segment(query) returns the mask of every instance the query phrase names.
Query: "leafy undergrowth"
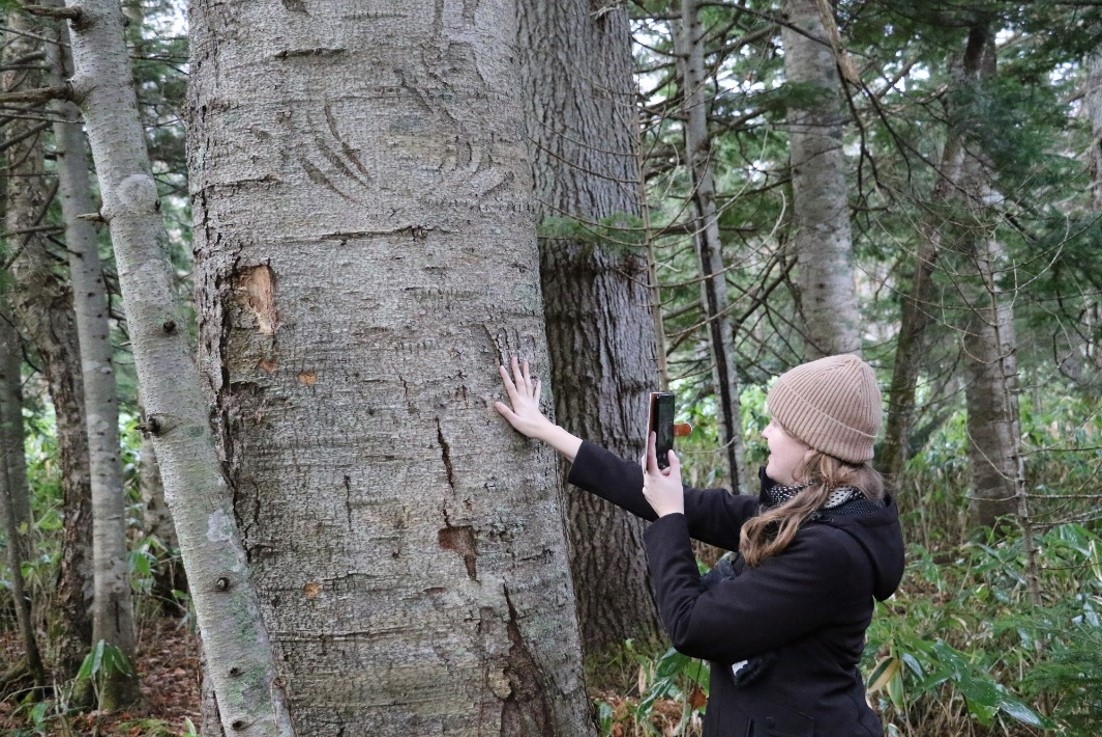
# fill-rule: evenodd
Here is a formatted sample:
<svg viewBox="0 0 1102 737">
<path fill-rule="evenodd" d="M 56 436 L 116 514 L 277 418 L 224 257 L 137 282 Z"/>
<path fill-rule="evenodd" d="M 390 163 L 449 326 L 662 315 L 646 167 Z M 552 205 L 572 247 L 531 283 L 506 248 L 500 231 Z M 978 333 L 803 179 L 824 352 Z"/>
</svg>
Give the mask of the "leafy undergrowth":
<svg viewBox="0 0 1102 737">
<path fill-rule="evenodd" d="M 140 630 L 136 662 L 141 665 L 140 675 L 143 704 L 129 711 L 112 714 L 101 714 L 96 712 L 64 713 L 55 700 L 21 704 L 14 695 L 0 702 L 0 734 L 12 737 L 65 737 L 69 735 L 95 737 L 182 737 L 197 732 L 199 723 L 200 687 L 199 645 L 197 636 L 178 620 L 166 617 L 145 620 Z M 9 663 L 21 655 L 22 650 L 17 633 L 3 630 L 0 634 L 0 662 Z"/>
</svg>

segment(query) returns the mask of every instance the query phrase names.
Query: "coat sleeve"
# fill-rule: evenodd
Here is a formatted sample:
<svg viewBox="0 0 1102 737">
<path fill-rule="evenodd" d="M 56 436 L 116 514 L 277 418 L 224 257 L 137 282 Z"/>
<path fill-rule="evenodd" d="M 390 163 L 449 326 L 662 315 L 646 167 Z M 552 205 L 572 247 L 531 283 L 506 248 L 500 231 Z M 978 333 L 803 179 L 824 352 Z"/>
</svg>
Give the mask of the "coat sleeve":
<svg viewBox="0 0 1102 737">
<path fill-rule="evenodd" d="M 851 605 L 857 591 L 872 591 L 867 559 L 862 561 L 860 552 L 823 530 L 800 532 L 785 551 L 705 590 L 690 545 L 688 528 L 685 517 L 674 514 L 661 518 L 648 528 L 644 537 L 660 615 L 674 646 L 686 655 L 728 664 L 776 649 L 797 640 L 834 621 L 842 607 Z"/>
<path fill-rule="evenodd" d="M 584 440 L 571 468 L 568 480 L 573 484 L 613 503 L 644 519 L 653 521 L 658 518 L 642 493 L 643 477 L 639 463 L 623 459 L 593 443 Z M 733 494 L 723 489 L 710 489 L 702 490 L 685 487 L 685 518 L 690 536 L 704 542 L 730 550 L 737 549 L 740 529 L 743 522 L 757 512 L 758 500 L 754 497 Z"/>
</svg>

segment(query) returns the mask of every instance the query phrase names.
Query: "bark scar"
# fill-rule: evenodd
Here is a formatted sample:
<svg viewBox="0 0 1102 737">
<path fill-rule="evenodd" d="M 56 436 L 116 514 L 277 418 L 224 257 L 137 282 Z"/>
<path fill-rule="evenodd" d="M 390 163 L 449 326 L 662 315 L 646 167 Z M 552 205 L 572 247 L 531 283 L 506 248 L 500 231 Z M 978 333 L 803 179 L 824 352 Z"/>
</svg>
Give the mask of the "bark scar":
<svg viewBox="0 0 1102 737">
<path fill-rule="evenodd" d="M 442 549 L 450 550 L 460 555 L 463 559 L 468 575 L 471 580 L 477 581 L 477 547 L 474 529 L 469 526 L 455 527 L 448 525 L 438 531 L 438 543 Z"/>
<path fill-rule="evenodd" d="M 260 333 L 266 335 L 273 335 L 278 325 L 278 316 L 275 304 L 275 273 L 266 263 L 240 270 L 234 277 L 233 286 L 236 300 L 253 314 L 257 322 L 257 328 Z"/>
<path fill-rule="evenodd" d="M 450 453 L 450 446 L 443 434 L 442 426 L 438 417 L 436 421 L 438 433 L 437 439 L 442 451 L 442 458 L 446 473 L 448 483 L 454 493 L 456 489 L 456 479 Z"/>
</svg>

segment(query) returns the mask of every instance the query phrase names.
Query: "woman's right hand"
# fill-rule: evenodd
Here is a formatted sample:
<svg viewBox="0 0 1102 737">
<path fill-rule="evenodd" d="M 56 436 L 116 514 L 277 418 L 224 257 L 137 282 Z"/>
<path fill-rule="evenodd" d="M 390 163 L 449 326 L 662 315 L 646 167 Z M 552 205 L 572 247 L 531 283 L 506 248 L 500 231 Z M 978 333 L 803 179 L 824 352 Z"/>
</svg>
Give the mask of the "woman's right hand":
<svg viewBox="0 0 1102 737">
<path fill-rule="evenodd" d="M 540 410 L 541 381 L 531 376 L 528 360 L 518 363 L 518 358 L 514 355 L 511 359 L 512 377 L 504 365 L 498 367 L 509 401 L 509 406 L 499 400 L 494 403 L 494 407 L 510 424 L 516 430 L 529 438 L 544 439 L 548 432 L 554 425 Z"/>
<path fill-rule="evenodd" d="M 541 381 L 537 378 L 532 378 L 527 360 L 520 363 L 515 355 L 511 359 L 512 377 L 504 365 L 498 367 L 509 401 L 508 405 L 499 401 L 494 402 L 494 407 L 509 423 L 513 428 L 525 436 L 547 443 L 569 461 L 573 462 L 582 444 L 582 440 L 549 420 L 540 409 Z"/>
</svg>

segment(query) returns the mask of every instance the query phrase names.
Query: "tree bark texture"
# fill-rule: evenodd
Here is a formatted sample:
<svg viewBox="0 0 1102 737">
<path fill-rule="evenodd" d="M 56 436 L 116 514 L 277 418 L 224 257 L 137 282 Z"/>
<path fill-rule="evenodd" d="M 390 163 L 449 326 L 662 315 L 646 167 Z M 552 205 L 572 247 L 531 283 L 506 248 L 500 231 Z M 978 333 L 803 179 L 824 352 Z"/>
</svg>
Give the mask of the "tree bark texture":
<svg viewBox="0 0 1102 737">
<path fill-rule="evenodd" d="M 128 569 L 127 528 L 118 421 L 118 391 L 113 362 L 109 307 L 95 228 L 85 216 L 96 211 L 89 178 L 90 162 L 78 106 L 71 102 L 58 99 L 50 107 L 56 118 L 53 126 L 57 172 L 78 337 L 88 444 L 92 503 L 94 579 L 93 642 L 103 641 L 117 648 L 130 662 L 130 670 L 112 669 L 105 674 L 98 692 L 100 709 L 114 711 L 133 704 L 140 698 L 134 658 L 135 638 Z M 70 77 L 69 42 L 65 29 L 56 25 L 48 31 L 57 42 L 48 44 L 47 55 L 55 85 Z"/>
<path fill-rule="evenodd" d="M 681 0 L 681 13 L 675 36 L 676 53 L 681 63 L 682 94 L 685 116 L 684 139 L 692 189 L 693 217 L 691 225 L 701 270 L 701 297 L 708 329 L 708 343 L 711 351 L 719 436 L 723 441 L 732 490 L 747 490 L 741 422 L 740 391 L 736 362 L 735 335 L 731 316 L 718 215 L 712 157 L 711 138 L 708 128 L 708 106 L 704 92 L 707 81 L 704 62 L 704 37 L 698 0 Z"/>
<path fill-rule="evenodd" d="M 157 190 L 151 171 L 133 88 L 120 8 L 114 0 L 87 0 L 69 4 L 81 14 L 70 26 L 75 73 L 71 84 L 81 105 L 100 184 L 103 217 L 110 227 L 136 367 L 168 498 L 181 540 L 181 554 L 194 582 L 191 591 L 227 735 L 293 735 L 272 659 L 272 652 L 251 584 L 211 429 L 209 411 L 186 334 L 186 318 L 176 300 L 173 270 L 167 256 L 165 229 L 160 217 Z"/>
<path fill-rule="evenodd" d="M 34 346 L 55 409 L 65 524 L 58 587 L 60 668 L 68 677 L 76 673 L 91 642 L 93 592 L 92 521 L 90 501 L 90 476 L 78 339 L 72 312 L 71 292 L 54 271 L 43 232 L 25 232 L 9 241 L 10 272 L 12 276 L 11 305 L 24 333 Z M 45 177 L 43 133 L 37 120 L 15 117 L 3 127 L 6 140 L 12 144 L 7 149 L 6 228 L 8 232 L 27 231 L 42 225 L 52 196 Z M 26 13 L 9 13 L 4 59 L 19 59 L 41 51 L 42 24 Z M 40 88 L 45 78 L 40 69 L 22 68 L 3 73 L 4 90 Z"/>
<path fill-rule="evenodd" d="M 789 24 L 782 29 L 786 81 L 803 88 L 803 94 L 815 97 L 788 110 L 788 118 L 793 197 L 793 239 L 801 313 L 804 320 L 805 360 L 840 353 L 861 353 L 861 337 L 856 292 L 843 143 L 844 119 L 841 81 L 834 52 L 828 42 L 818 0 L 786 0 L 784 8 Z"/>
<path fill-rule="evenodd" d="M 236 509 L 298 735 L 582 735 L 590 733 L 555 454 L 512 433 L 490 406 L 502 393 L 495 367 L 512 352 L 547 366 L 524 128 L 515 86 L 515 7 L 510 2 L 441 3 L 240 2 L 233 6 L 202 0 L 192 4 L 190 167 L 198 261 L 202 362 L 210 382 Z"/>
<path fill-rule="evenodd" d="M 535 188 L 537 221 L 572 218 L 580 231 L 590 230 L 595 237 L 542 237 L 540 241 L 542 291 L 557 420 L 571 431 L 626 457 L 641 453 L 647 417 L 647 394 L 658 387 L 655 357 L 655 332 L 644 252 L 638 245 L 636 227 L 641 189 L 637 162 L 630 30 L 626 10 L 615 9 L 595 18 L 587 0 L 546 3 L 539 0 L 522 0 L 518 15 L 525 112 Z M 654 639 L 660 631 L 642 545 L 643 521 L 590 494 L 569 490 L 566 497 L 571 565 L 585 653 L 598 656 L 630 639 Z M 618 218 L 623 231 L 604 227 Z"/>
</svg>

